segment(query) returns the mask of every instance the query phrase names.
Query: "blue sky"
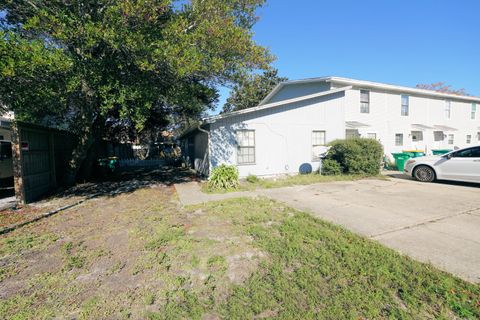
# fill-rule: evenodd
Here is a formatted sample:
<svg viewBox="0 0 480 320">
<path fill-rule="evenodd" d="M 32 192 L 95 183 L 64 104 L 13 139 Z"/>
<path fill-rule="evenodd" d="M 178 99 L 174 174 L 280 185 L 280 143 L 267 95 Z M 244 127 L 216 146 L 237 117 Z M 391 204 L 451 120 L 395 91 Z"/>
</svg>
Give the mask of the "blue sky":
<svg viewBox="0 0 480 320">
<path fill-rule="evenodd" d="M 415 0 L 371 0 L 357 1 L 345 0 L 341 1 L 299 0 L 292 1 L 282 0 L 267 0 L 267 4 L 259 10 L 260 20 L 254 28 L 254 39 L 260 44 L 269 48 L 277 58 L 274 64 L 282 76 L 294 79 L 331 75 L 410 86 L 414 86 L 419 83 L 446 82 L 456 88 L 463 88 L 472 95 L 480 96 L 480 0 Z M 219 109 L 228 95 L 228 89 L 222 88 Z"/>
</svg>

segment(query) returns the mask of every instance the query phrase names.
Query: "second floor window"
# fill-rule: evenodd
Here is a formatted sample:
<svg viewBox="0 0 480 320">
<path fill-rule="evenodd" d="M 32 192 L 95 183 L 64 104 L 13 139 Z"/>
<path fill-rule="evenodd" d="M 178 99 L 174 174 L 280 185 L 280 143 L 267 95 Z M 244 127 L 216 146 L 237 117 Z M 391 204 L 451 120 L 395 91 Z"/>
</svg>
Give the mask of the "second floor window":
<svg viewBox="0 0 480 320">
<path fill-rule="evenodd" d="M 370 98 L 369 100 L 370 95 L 368 90 L 360 90 L 360 113 L 369 113 L 370 109 Z"/>
<path fill-rule="evenodd" d="M 409 96 L 407 95 L 402 95 L 401 98 L 401 115 L 404 116 L 408 116 L 409 114 Z"/>
<path fill-rule="evenodd" d="M 450 119 L 451 117 L 451 101 L 447 100 L 445 103 L 445 115 L 446 119 Z"/>
<path fill-rule="evenodd" d="M 477 105 L 474 103 L 472 103 L 471 108 L 471 119 L 473 120 L 477 119 L 476 118 Z"/>
</svg>

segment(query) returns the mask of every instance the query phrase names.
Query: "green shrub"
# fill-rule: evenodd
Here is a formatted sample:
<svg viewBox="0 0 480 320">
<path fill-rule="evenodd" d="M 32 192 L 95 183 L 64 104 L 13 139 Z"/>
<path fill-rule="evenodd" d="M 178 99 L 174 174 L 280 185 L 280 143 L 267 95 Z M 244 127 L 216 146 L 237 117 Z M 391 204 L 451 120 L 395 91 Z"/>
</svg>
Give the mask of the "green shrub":
<svg viewBox="0 0 480 320">
<path fill-rule="evenodd" d="M 260 180 L 259 179 L 256 175 L 251 175 L 251 174 L 247 176 L 246 181 L 250 183 L 256 183 Z"/>
<path fill-rule="evenodd" d="M 326 159 L 322 161 L 321 174 L 324 175 L 341 175 L 343 171 L 342 167 L 341 166 L 337 161 L 330 159 Z"/>
<path fill-rule="evenodd" d="M 326 160 L 335 160 L 343 169 L 343 173 L 348 174 L 354 174 L 377 175 L 379 174 L 383 156 L 383 147 L 377 140 L 361 138 L 354 138 L 356 139 L 336 140 L 331 143 L 331 147 L 327 155 Z"/>
<path fill-rule="evenodd" d="M 223 190 L 236 189 L 239 185 L 239 175 L 238 170 L 235 166 L 231 166 L 223 164 L 212 170 L 210 178 L 208 182 L 208 189 L 213 190 Z"/>
</svg>

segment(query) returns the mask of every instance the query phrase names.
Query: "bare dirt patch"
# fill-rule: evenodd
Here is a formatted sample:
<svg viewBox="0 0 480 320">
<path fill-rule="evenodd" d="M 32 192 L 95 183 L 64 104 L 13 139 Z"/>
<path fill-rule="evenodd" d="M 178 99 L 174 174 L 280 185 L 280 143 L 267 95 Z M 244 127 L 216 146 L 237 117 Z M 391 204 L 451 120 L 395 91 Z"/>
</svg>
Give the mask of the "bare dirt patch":
<svg viewBox="0 0 480 320">
<path fill-rule="evenodd" d="M 0 318 L 17 317 L 21 319 L 51 317 L 94 318 L 135 318 L 154 317 L 158 311 L 175 314 L 191 308 L 190 303 L 196 303 L 203 307 L 218 304 L 224 300 L 233 284 L 240 284 L 254 271 L 263 254 L 251 245 L 251 239 L 244 233 L 240 232 L 230 219 L 212 216 L 200 209 L 185 209 L 178 203 L 174 188 L 166 184 L 157 183 L 113 196 L 103 196 L 89 200 L 73 208 L 21 228 L 3 236 L 0 240 L 0 264 L 2 271 L 0 279 Z"/>
</svg>

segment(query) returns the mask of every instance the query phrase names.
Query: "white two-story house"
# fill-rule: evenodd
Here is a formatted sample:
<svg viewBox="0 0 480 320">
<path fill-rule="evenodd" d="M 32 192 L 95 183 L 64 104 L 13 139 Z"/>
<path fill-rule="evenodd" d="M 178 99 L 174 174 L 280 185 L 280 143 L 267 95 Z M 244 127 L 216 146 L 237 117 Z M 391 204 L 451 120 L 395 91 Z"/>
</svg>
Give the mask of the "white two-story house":
<svg viewBox="0 0 480 320">
<path fill-rule="evenodd" d="M 421 89 L 336 77 L 317 78 L 283 82 L 276 86 L 268 96 L 256 107 L 206 118 L 198 128 L 191 130 L 182 136 L 184 153 L 191 161 L 196 170 L 207 176 L 213 167 L 223 163 L 236 165 L 242 178 L 250 174 L 265 176 L 299 173 L 301 167 L 309 166 L 315 171 L 319 165 L 319 155 L 325 150 L 324 146 L 336 139 L 359 137 L 376 139 L 382 143 L 386 155 L 407 150 L 422 150 L 428 154 L 437 149 L 451 149 L 473 145 L 480 145 L 480 97 L 454 95 Z"/>
</svg>

